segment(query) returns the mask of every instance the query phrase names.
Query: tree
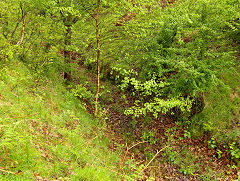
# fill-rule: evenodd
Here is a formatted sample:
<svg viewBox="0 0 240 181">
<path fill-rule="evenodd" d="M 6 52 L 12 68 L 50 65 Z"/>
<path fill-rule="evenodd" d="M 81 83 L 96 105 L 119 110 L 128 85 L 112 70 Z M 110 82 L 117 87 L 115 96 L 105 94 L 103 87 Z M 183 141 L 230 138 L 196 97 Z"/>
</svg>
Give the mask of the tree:
<svg viewBox="0 0 240 181">
<path fill-rule="evenodd" d="M 80 3 L 83 8 L 86 14 L 82 15 L 82 19 L 81 23 L 77 24 L 74 30 L 74 35 L 78 41 L 76 41 L 74 46 L 79 47 L 81 55 L 87 57 L 85 61 L 85 65 L 90 65 L 97 74 L 97 87 L 95 97 L 95 116 L 97 115 L 98 109 L 98 103 L 100 87 L 100 80 L 102 72 L 103 67 L 107 67 L 109 62 L 109 58 L 114 59 L 114 57 L 117 57 L 117 54 L 113 54 L 112 47 L 117 49 L 117 47 L 112 43 L 117 43 L 119 37 L 118 32 L 120 28 L 116 26 L 117 21 L 122 17 L 129 11 L 126 7 L 133 4 L 131 2 L 121 1 L 99 1 L 85 1 Z M 99 59 L 101 55 L 101 60 Z"/>
<path fill-rule="evenodd" d="M 97 89 L 95 99 L 95 116 L 97 115 L 98 111 L 98 99 L 99 95 L 100 83 L 100 56 L 101 52 L 100 47 L 101 49 L 100 45 L 100 41 L 99 28 L 99 23 L 100 7 L 100 0 L 98 0 L 97 7 L 96 24 L 96 31 L 97 47 Z"/>
<path fill-rule="evenodd" d="M 64 52 L 65 65 L 64 78 L 69 81 L 71 81 L 71 68 L 67 68 L 70 66 L 71 60 L 71 49 L 72 33 L 72 29 L 73 25 L 77 23 L 81 14 L 82 13 L 78 10 L 82 7 L 78 7 L 75 1 L 66 0 L 62 0 L 60 1 L 56 1 L 56 3 L 55 7 L 51 7 L 59 12 L 60 16 L 56 12 L 56 17 L 60 19 L 61 19 L 62 22 L 65 28 L 64 37 L 64 48 L 63 52 Z"/>
</svg>

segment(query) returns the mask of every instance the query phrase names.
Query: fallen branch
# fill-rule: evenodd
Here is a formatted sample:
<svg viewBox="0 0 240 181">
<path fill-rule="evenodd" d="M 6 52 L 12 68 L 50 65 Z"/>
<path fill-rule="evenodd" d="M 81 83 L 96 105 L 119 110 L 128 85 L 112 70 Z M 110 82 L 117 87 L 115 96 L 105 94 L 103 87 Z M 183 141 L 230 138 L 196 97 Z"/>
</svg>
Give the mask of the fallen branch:
<svg viewBox="0 0 240 181">
<path fill-rule="evenodd" d="M 15 172 L 10 171 L 2 169 L 0 169 L 0 172 L 2 172 L 10 174 L 17 175 L 18 172 L 15 173 Z"/>
<path fill-rule="evenodd" d="M 144 142 L 139 142 L 135 144 L 129 148 L 128 147 L 126 143 L 126 145 L 127 149 L 122 160 L 120 164 L 120 169 L 119 167 L 118 173 L 120 173 L 123 169 L 123 165 L 125 161 L 127 155 L 130 149 L 131 149 L 140 144 L 147 142 L 148 141 L 142 141 Z"/>
<path fill-rule="evenodd" d="M 157 156 L 158 154 L 168 147 L 167 145 L 166 147 L 165 147 L 158 151 L 157 152 L 155 155 L 149 162 L 140 172 L 139 174 L 143 172 L 144 170 L 148 168 L 148 167 L 151 163 Z"/>
</svg>

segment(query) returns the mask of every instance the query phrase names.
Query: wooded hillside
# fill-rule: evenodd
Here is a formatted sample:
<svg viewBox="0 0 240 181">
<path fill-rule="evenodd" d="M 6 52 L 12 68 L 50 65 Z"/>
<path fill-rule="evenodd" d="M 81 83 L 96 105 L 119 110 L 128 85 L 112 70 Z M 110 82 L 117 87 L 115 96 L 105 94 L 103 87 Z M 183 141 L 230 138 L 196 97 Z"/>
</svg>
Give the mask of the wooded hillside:
<svg viewBox="0 0 240 181">
<path fill-rule="evenodd" d="M 240 63 L 240 0 L 234 0 L 70 0 L 0 0 L 0 7 L 0 180 L 117 180 L 240 180 L 240 175 Z"/>
</svg>

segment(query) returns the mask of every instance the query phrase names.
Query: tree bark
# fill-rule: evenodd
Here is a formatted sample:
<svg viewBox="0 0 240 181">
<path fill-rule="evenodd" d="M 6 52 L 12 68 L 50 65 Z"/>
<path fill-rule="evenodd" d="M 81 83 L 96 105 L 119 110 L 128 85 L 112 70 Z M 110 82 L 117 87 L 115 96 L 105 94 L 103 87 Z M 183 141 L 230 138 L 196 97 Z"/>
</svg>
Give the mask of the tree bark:
<svg viewBox="0 0 240 181">
<path fill-rule="evenodd" d="M 22 18 L 23 22 L 21 34 L 21 36 L 19 42 L 20 46 L 23 42 L 25 33 L 26 19 L 26 14 L 23 15 L 23 20 Z"/>
<path fill-rule="evenodd" d="M 69 65 L 71 58 L 71 53 L 68 49 L 67 51 L 67 46 L 71 45 L 71 36 L 72 32 L 71 29 L 71 25 L 67 25 L 66 27 L 67 27 L 65 35 L 65 40 L 64 55 L 65 63 L 67 63 Z M 69 71 L 65 71 L 64 74 L 64 79 L 69 80 L 67 81 L 71 81 L 71 71 L 67 72 Z"/>
<path fill-rule="evenodd" d="M 97 89 L 95 97 L 95 116 L 97 116 L 98 110 L 98 101 L 100 86 L 100 53 L 101 55 L 100 48 L 100 42 L 99 27 L 99 22 L 100 6 L 100 0 L 98 0 L 97 9 L 96 25 L 96 29 L 97 45 Z"/>
</svg>

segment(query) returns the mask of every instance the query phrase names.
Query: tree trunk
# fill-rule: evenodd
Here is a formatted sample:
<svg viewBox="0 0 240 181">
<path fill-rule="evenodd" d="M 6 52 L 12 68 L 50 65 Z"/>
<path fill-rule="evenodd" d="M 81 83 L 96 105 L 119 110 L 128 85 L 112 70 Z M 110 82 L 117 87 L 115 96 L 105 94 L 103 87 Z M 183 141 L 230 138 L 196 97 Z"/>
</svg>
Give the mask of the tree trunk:
<svg viewBox="0 0 240 181">
<path fill-rule="evenodd" d="M 19 42 L 20 46 L 23 42 L 25 33 L 26 19 L 26 14 L 24 14 L 23 19 L 22 18 L 23 22 L 21 34 L 21 36 Z"/>
<path fill-rule="evenodd" d="M 100 0 L 98 0 L 97 9 L 96 25 L 96 29 L 97 45 L 97 89 L 95 97 L 95 116 L 97 116 L 98 110 L 98 99 L 99 95 L 100 83 L 100 52 L 101 54 L 100 49 L 100 42 L 99 27 L 99 22 L 100 6 Z"/>
<path fill-rule="evenodd" d="M 14 29 L 11 34 L 10 41 L 11 44 L 12 42 L 12 40 L 15 33 L 19 25 L 23 18 L 22 16 L 18 21 Z"/>
<path fill-rule="evenodd" d="M 67 27 L 65 35 L 65 42 L 64 53 L 65 63 L 69 65 L 71 58 L 71 53 L 68 49 L 67 51 L 67 46 L 71 45 L 71 33 L 72 35 L 71 26 L 69 25 L 65 26 Z M 66 81 L 71 81 L 71 70 L 69 71 L 65 71 L 64 74 L 64 79 L 68 80 Z"/>
</svg>

